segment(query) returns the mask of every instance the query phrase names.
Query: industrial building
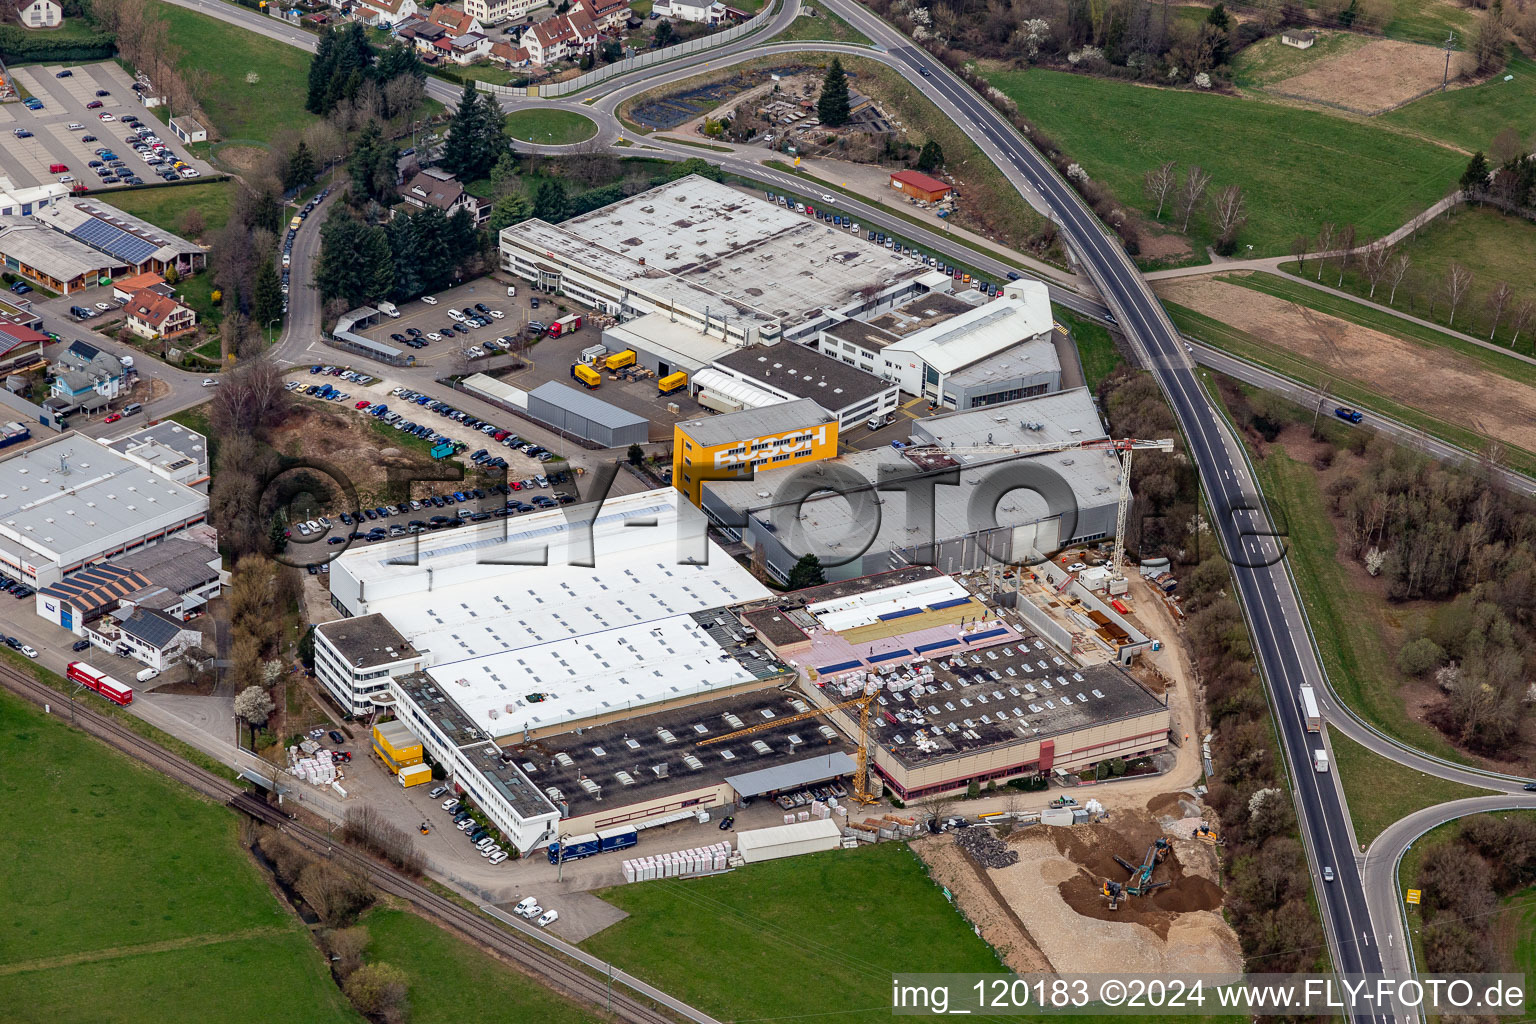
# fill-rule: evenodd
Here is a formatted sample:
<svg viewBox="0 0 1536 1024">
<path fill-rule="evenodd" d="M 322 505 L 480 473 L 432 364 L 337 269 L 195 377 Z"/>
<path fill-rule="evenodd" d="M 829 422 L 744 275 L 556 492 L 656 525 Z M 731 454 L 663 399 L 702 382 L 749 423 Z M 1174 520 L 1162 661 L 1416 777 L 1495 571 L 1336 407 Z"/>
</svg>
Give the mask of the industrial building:
<svg viewBox="0 0 1536 1024">
<path fill-rule="evenodd" d="M 207 256 L 203 248 L 147 221 L 95 199 L 60 199 L 34 215 L 34 220 L 58 232 L 87 245 L 124 266 L 133 274 L 154 273 L 162 276 L 173 267 L 182 278 L 189 276 L 206 266 Z"/>
<path fill-rule="evenodd" d="M 1002 297 L 972 305 L 958 297 L 938 293 L 913 298 L 900 307 L 867 320 L 847 321 L 823 329 L 816 343 L 822 351 L 898 384 L 902 392 L 922 397 L 931 405 L 961 410 L 1014 401 L 1059 390 L 1062 370 L 1052 337 L 1054 326 L 1048 292 L 1041 282 L 1017 281 L 1005 285 Z"/>
<path fill-rule="evenodd" d="M 1102 661 L 1083 663 L 1051 641 L 1060 627 L 1043 636 L 1032 624 L 1043 616 L 1035 608 L 1001 608 L 955 579 L 925 565 L 799 591 L 742 613 L 765 643 L 781 657 L 801 667 L 802 684 L 813 704 L 825 708 L 873 692 L 877 713 L 871 715 L 870 757 L 875 773 L 905 801 L 1022 775 L 1081 769 L 1107 758 L 1146 755 L 1167 746 L 1170 720 L 1167 705 L 1117 665 Z M 858 736 L 859 712 L 847 708 L 827 714 L 847 735 Z"/>
<path fill-rule="evenodd" d="M 527 393 L 526 413 L 530 418 L 569 435 L 592 443 L 601 448 L 627 447 L 632 444 L 645 444 L 649 439 L 649 423 L 646 418 L 606 402 L 586 392 L 550 380 Z"/>
<path fill-rule="evenodd" d="M 69 294 L 110 280 L 116 274 L 126 269 L 125 263 L 65 234 L 53 231 L 32 217 L 0 217 L 0 259 L 8 270 L 31 283 L 62 294 Z"/>
<path fill-rule="evenodd" d="M 836 228 L 709 179 L 690 175 L 557 225 L 534 219 L 504 229 L 500 236 L 501 266 L 541 289 L 565 295 L 628 323 L 616 349 L 634 347 L 642 365 L 657 370 L 652 344 L 669 355 L 670 370 L 696 371 L 731 347 L 812 338 L 819 327 L 849 316 L 868 315 L 930 290 L 949 290 L 950 277 L 870 243 L 861 235 Z"/>
<path fill-rule="evenodd" d="M 118 452 L 85 434 L 65 433 L 0 459 L 0 573 L 41 589 L 84 567 L 157 542 L 207 519 L 208 496 L 169 477 L 161 467 Z"/>
<path fill-rule="evenodd" d="M 674 426 L 673 457 L 673 483 L 692 503 L 699 504 L 703 482 L 742 476 L 755 471 L 786 468 L 836 456 L 838 449 L 838 421 L 814 401 L 806 399 L 680 422 Z"/>
<path fill-rule="evenodd" d="M 694 375 L 689 388 L 701 405 L 723 413 L 802 399 L 812 400 L 837 418 L 842 432 L 894 415 L 900 403 L 899 385 L 852 365 L 852 361 L 826 356 L 804 345 L 783 344 L 745 348 L 724 355 Z"/>
<path fill-rule="evenodd" d="M 169 479 L 206 492 L 210 481 L 210 469 L 207 439 L 200 433 L 172 420 L 163 420 L 106 442 L 112 450 L 153 466 Z"/>
<path fill-rule="evenodd" d="M 390 677 L 420 670 L 427 659 L 380 614 L 371 614 L 319 624 L 314 628 L 316 677 L 346 713 L 363 717 L 374 710 L 373 697 L 387 690 Z"/>
<path fill-rule="evenodd" d="M 754 561 L 783 583 L 801 555 L 816 553 L 829 580 L 853 579 L 911 564 L 933 564 L 950 573 L 992 564 L 1033 562 L 1045 552 L 1114 535 L 1121 465 L 1111 451 L 1076 450 L 1030 454 L 1032 446 L 1107 438 L 1087 389 L 1076 389 L 1010 405 L 914 422 L 915 440 L 948 449 L 956 437 L 967 439 L 953 453 L 925 447 L 900 451 L 887 447 L 820 460 L 796 474 L 792 484 L 760 477 L 754 481 L 718 480 L 703 482 L 699 506 L 721 532 L 752 550 Z"/>
</svg>

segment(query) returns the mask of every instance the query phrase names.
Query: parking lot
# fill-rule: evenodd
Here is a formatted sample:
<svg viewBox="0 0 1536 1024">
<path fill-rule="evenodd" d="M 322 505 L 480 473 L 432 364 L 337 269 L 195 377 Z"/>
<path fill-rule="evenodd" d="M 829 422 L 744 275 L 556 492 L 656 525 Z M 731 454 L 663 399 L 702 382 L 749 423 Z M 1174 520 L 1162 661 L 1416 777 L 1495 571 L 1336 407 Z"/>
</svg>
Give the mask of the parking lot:
<svg viewBox="0 0 1536 1024">
<path fill-rule="evenodd" d="M 408 336 L 411 329 L 419 331 L 426 346 L 413 351 L 418 366 L 431 367 L 440 374 L 454 372 L 466 368 L 462 363 L 464 350 L 507 335 L 517 336 L 528 321 L 538 317 L 531 309 L 527 286 L 518 284 L 516 297 L 506 296 L 506 285 L 490 276 L 432 294 L 435 304 L 419 300 L 400 305 L 400 318 L 380 317 L 379 322 L 358 331 L 365 337 L 402 348 L 407 346 L 390 335 Z M 459 322 L 447 315 L 450 308 L 461 313 L 465 307 L 473 308 L 476 302 L 504 315 L 478 328 L 467 329 L 467 334 L 458 332 Z M 467 369 L 471 372 L 512 362 L 510 358 L 491 359 L 469 358 Z M 544 312 L 549 312 L 548 303 L 541 303 Z M 438 333 L 440 341 L 427 338 Z M 451 333 L 446 330 L 451 324 L 455 329 Z"/>
<path fill-rule="evenodd" d="M 204 160 L 191 158 L 185 146 L 137 98 L 130 75 L 115 63 L 107 62 L 70 67 L 68 78 L 55 77 L 65 66 L 49 64 L 11 69 L 17 85 L 43 104 L 36 112 L 19 102 L 0 105 L 0 131 L 5 141 L 0 148 L 0 172 L 19 187 L 56 182 L 66 173 L 91 190 L 121 187 L 121 183 L 103 183 L 88 165 L 96 159 L 95 148 L 110 147 L 131 171 L 147 182 L 161 181 L 156 171 L 125 143 L 129 132 L 121 122 L 122 115 L 137 115 L 151 127 L 176 157 L 188 163 L 202 175 L 217 174 Z M 18 128 L 32 133 L 28 138 L 15 137 Z M 65 165 L 68 172 L 52 172 L 52 165 Z M 68 130 L 71 123 L 83 125 L 82 129 Z M 87 107 L 92 102 L 101 102 L 101 108 Z M 103 122 L 102 115 L 114 118 Z"/>
</svg>

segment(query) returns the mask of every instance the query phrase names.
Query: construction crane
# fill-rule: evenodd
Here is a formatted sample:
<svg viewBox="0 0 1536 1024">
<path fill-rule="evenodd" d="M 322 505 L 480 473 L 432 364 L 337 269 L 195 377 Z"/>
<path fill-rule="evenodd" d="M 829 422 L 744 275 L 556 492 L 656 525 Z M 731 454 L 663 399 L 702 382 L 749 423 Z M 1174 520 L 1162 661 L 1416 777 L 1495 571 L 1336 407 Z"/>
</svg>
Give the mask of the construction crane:
<svg viewBox="0 0 1536 1024">
<path fill-rule="evenodd" d="M 1140 450 L 1173 451 L 1176 443 L 1170 438 L 1153 440 L 1104 438 L 1092 440 L 1076 440 L 1030 445 L 991 444 L 963 446 L 926 446 L 906 449 L 907 454 L 935 453 L 952 456 L 958 454 L 1012 455 L 1026 456 L 1073 450 L 1096 451 L 1112 451 L 1119 454 L 1122 468 L 1117 508 L 1116 527 L 1111 567 L 1116 578 L 1123 578 L 1124 541 L 1130 496 L 1130 487 L 1133 451 Z"/>
<path fill-rule="evenodd" d="M 831 705 L 824 708 L 816 708 L 785 717 L 779 717 L 726 734 L 698 741 L 695 746 L 704 746 L 744 737 L 792 723 L 823 716 L 835 711 L 858 708 L 860 713 L 859 739 L 856 771 L 854 779 L 854 796 L 857 802 L 863 805 L 875 804 L 877 799 L 869 793 L 867 781 L 869 722 L 871 708 L 878 695 L 877 691 L 851 700 Z"/>
</svg>

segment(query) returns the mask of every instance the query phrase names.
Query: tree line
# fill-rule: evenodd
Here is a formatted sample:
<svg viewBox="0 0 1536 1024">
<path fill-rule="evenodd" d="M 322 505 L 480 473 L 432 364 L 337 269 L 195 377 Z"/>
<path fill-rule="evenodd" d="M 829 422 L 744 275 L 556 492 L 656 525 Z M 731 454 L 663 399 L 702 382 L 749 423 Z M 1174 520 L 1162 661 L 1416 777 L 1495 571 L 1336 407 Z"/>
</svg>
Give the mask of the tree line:
<svg viewBox="0 0 1536 1024">
<path fill-rule="evenodd" d="M 383 120 L 414 110 L 422 98 L 426 69 L 411 46 L 398 41 L 379 51 L 373 50 L 364 25 L 354 22 L 340 28 L 329 28 L 321 35 L 307 77 L 306 110 L 322 116 L 328 115 L 344 104 L 357 104 L 360 99 Z"/>
<path fill-rule="evenodd" d="M 1165 208 L 1170 209 L 1179 220 L 1179 232 L 1187 234 L 1191 220 L 1197 211 L 1206 210 L 1215 240 L 1214 247 L 1219 255 L 1230 256 L 1237 250 L 1237 235 L 1248 220 L 1245 195 L 1241 187 L 1230 183 L 1210 193 L 1212 176 L 1198 165 L 1192 165 L 1180 176 L 1175 161 L 1169 161 L 1144 174 L 1143 191 L 1148 201 L 1155 206 L 1154 219 L 1160 221 Z"/>
<path fill-rule="evenodd" d="M 1289 796 L 1283 787 L 1268 709 L 1245 622 L 1234 598 L 1228 569 L 1200 512 L 1197 479 L 1186 453 L 1145 453 L 1133 465 L 1132 491 L 1135 498 L 1126 544 L 1142 558 L 1168 554 L 1178 565 L 1188 644 L 1205 696 L 1215 771 L 1205 800 L 1219 817 L 1226 844 L 1221 857 L 1227 912 L 1251 970 L 1281 973 L 1314 969 L 1323 947 L 1321 928 L 1309 903 L 1310 883 Z M 1176 421 L 1154 379 L 1144 371 L 1122 367 L 1100 383 L 1099 396 L 1112 436 L 1178 436 Z"/>
<path fill-rule="evenodd" d="M 1453 837 L 1428 847 L 1419 865 L 1415 883 L 1422 893 L 1419 911 L 1423 924 L 1420 936 L 1428 973 L 1481 973 L 1508 969 L 1495 940 L 1502 899 L 1536 882 L 1536 821 L 1528 814 L 1477 814 L 1461 820 Z M 1519 906 L 1508 911 L 1519 915 Z"/>
</svg>

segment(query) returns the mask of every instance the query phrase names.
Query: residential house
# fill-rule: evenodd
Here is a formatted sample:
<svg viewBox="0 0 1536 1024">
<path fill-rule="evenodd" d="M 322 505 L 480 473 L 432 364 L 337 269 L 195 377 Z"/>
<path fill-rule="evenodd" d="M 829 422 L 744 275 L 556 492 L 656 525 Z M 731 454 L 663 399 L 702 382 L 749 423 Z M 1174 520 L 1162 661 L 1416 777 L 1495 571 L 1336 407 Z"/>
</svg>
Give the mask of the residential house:
<svg viewBox="0 0 1536 1024">
<path fill-rule="evenodd" d="M 354 14 L 358 20 L 367 25 L 389 28 L 416 15 L 419 10 L 414 0 L 359 0 L 354 9 Z"/>
<path fill-rule="evenodd" d="M 132 333 L 149 340 L 174 337 L 195 330 L 197 325 L 197 316 L 194 310 L 182 304 L 174 298 L 151 289 L 144 289 L 133 294 L 124 308 L 127 314 L 127 326 Z"/>
<path fill-rule="evenodd" d="M 30 28 L 57 28 L 62 24 L 63 14 L 61 5 L 53 0 L 14 0 L 13 8 L 18 21 L 24 26 Z"/>
<path fill-rule="evenodd" d="M 592 22 L 599 32 L 611 32 L 616 30 L 627 21 L 631 13 L 628 0 L 578 0 L 573 6 L 573 10 L 581 10 Z"/>
<path fill-rule="evenodd" d="M 434 42 L 434 49 L 454 63 L 461 65 L 468 65 L 486 57 L 493 43 L 489 38 L 479 32 L 471 32 L 463 35 L 440 39 Z"/>
<path fill-rule="evenodd" d="M 161 275 L 150 272 L 117 279 L 114 283 L 113 298 L 125 304 L 132 295 L 142 290 L 151 290 L 164 295 L 173 295 L 174 291 Z"/>
<path fill-rule="evenodd" d="M 434 55 L 438 52 L 435 45 L 438 40 L 448 38 L 448 30 L 442 26 L 422 19 L 413 19 L 398 26 L 396 30 L 397 37 L 413 45 L 421 53 Z"/>
<path fill-rule="evenodd" d="M 467 13 L 478 19 L 482 24 L 489 25 L 498 24 L 505 21 L 520 19 L 536 6 L 540 6 L 545 0 L 465 0 L 464 6 Z"/>
<path fill-rule="evenodd" d="M 532 26 L 532 30 L 524 34 L 522 41 L 533 64 L 544 66 L 566 59 L 575 59 L 595 48 L 598 32 L 590 17 L 578 8 L 565 15 L 552 17 Z"/>
<path fill-rule="evenodd" d="M 89 407 L 95 407 L 120 396 L 125 388 L 126 371 L 122 362 L 115 356 L 83 341 L 76 340 L 56 356 L 50 370 L 55 375 L 51 391 L 52 397 Z"/>
<path fill-rule="evenodd" d="M 93 631 L 92 641 L 136 660 L 157 671 L 163 671 L 182 657 L 187 650 L 201 648 L 202 636 L 198 630 L 190 628 L 174 617 L 150 608 L 124 606 L 99 622 Z"/>
<path fill-rule="evenodd" d="M 435 4 L 425 15 L 428 21 L 445 29 L 450 36 L 458 36 L 473 32 L 484 32 L 483 26 L 477 17 L 445 4 Z"/>
<path fill-rule="evenodd" d="M 1309 31 L 1292 29 L 1283 32 L 1281 38 L 1282 44 L 1304 50 L 1312 47 L 1316 41 L 1316 35 Z"/>
<path fill-rule="evenodd" d="M 475 218 L 477 225 L 485 223 L 489 218 L 490 205 L 465 191 L 462 185 L 453 176 L 438 168 L 430 168 L 420 172 L 408 183 L 398 189 L 403 201 L 408 205 L 421 209 L 432 207 L 440 210 L 446 215 L 451 215 L 459 209 L 468 210 Z"/>
<path fill-rule="evenodd" d="M 727 17 L 727 6 L 717 0 L 656 0 L 652 10 L 657 15 L 679 20 L 714 25 L 719 23 Z"/>
<path fill-rule="evenodd" d="M 487 56 L 491 62 L 510 68 L 526 67 L 531 61 L 528 51 L 525 47 L 517 46 L 507 42 L 495 42 L 488 52 Z"/>
</svg>

